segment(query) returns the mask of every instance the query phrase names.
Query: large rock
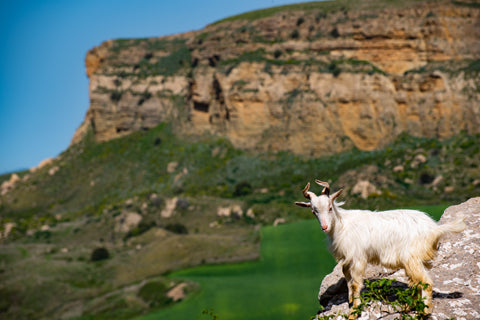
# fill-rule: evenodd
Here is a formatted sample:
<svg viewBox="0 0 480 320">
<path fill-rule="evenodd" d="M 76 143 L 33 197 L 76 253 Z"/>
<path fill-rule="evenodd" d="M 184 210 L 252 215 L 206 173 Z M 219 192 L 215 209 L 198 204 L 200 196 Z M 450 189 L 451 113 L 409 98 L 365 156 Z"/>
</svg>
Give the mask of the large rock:
<svg viewBox="0 0 480 320">
<path fill-rule="evenodd" d="M 122 211 L 119 215 L 115 217 L 115 225 L 114 229 L 117 233 L 118 232 L 126 233 L 137 227 L 142 220 L 142 216 L 138 213 L 136 212 Z"/>
<path fill-rule="evenodd" d="M 9 180 L 5 180 L 0 186 L 0 195 L 2 195 L 2 196 L 6 194 L 15 187 L 16 183 L 20 181 L 20 180 L 19 176 L 15 173 L 13 173 L 10 177 L 10 179 Z"/>
<path fill-rule="evenodd" d="M 199 31 L 158 38 L 108 41 L 88 52 L 86 60 L 87 72 L 90 79 L 90 107 L 72 142 L 78 142 L 92 128 L 97 140 L 103 141 L 155 126 L 161 122 L 171 122 L 176 132 L 194 135 L 208 133 L 226 136 L 238 148 L 274 151 L 285 150 L 315 156 L 335 153 L 354 147 L 364 150 L 380 149 L 404 131 L 417 136 L 447 138 L 464 130 L 469 133 L 480 133 L 480 100 L 478 74 L 472 61 L 480 58 L 480 8 L 456 1 L 416 2 L 402 8 L 370 8 L 365 0 L 350 7 L 287 11 L 254 20 L 231 19 L 225 22 L 211 25 Z"/>
<path fill-rule="evenodd" d="M 442 320 L 453 318 L 460 320 L 480 319 L 480 279 L 479 275 L 480 269 L 480 196 L 456 206 L 452 206 L 446 209 L 439 223 L 442 224 L 456 219 L 460 217 L 466 217 L 467 229 L 460 234 L 451 234 L 442 239 L 437 256 L 432 264 L 432 268 L 429 273 L 434 283 L 434 309 L 431 319 Z M 332 273 L 323 278 L 319 293 L 319 301 L 325 308 L 324 312 L 319 313 L 320 316 L 347 314 L 349 309 L 347 295 L 347 286 L 340 266 L 336 265 Z M 394 286 L 406 288 L 408 281 L 403 270 L 389 270 L 376 266 L 369 265 L 366 272 L 366 279 L 373 280 L 382 278 L 395 279 Z M 363 313 L 360 319 L 365 320 L 371 320 L 380 318 L 379 305 Z M 398 318 L 398 314 L 392 314 L 388 315 L 382 314 L 382 319 L 388 320 Z"/>
<path fill-rule="evenodd" d="M 367 180 L 359 180 L 354 186 L 351 191 L 352 194 L 360 194 L 360 195 L 363 199 L 367 199 L 370 195 L 374 194 L 378 194 L 381 193 L 375 186 L 374 184 Z"/>
</svg>

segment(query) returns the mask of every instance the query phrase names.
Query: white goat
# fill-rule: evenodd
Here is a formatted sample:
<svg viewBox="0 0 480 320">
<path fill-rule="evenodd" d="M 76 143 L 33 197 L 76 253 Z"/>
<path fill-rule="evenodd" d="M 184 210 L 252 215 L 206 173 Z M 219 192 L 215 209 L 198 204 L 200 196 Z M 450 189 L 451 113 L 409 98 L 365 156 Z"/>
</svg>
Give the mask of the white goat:
<svg viewBox="0 0 480 320">
<path fill-rule="evenodd" d="M 422 292 L 422 296 L 426 298 L 427 312 L 432 312 L 432 281 L 426 270 L 429 266 L 429 261 L 435 256 L 440 238 L 445 234 L 451 232 L 458 233 L 465 229 L 464 218 L 447 224 L 439 225 L 427 215 L 420 211 L 402 209 L 378 212 L 374 212 L 367 210 L 347 210 L 339 207 L 343 204 L 336 203 L 335 199 L 343 192 L 342 188 L 330 196 L 330 188 L 328 183 L 316 180 L 315 181 L 324 188 L 319 196 L 309 191 L 310 183 L 304 188 L 303 193 L 310 202 L 294 202 L 299 206 L 311 208 L 321 225 L 322 229 L 328 236 L 330 240 L 331 251 L 336 259 L 343 264 L 343 272 L 348 285 L 349 303 L 355 307 L 360 304 L 360 292 L 363 286 L 363 278 L 367 263 L 378 264 L 391 269 L 403 268 L 410 280 L 410 284 L 417 284 L 421 282 L 429 285 L 426 290 Z"/>
</svg>

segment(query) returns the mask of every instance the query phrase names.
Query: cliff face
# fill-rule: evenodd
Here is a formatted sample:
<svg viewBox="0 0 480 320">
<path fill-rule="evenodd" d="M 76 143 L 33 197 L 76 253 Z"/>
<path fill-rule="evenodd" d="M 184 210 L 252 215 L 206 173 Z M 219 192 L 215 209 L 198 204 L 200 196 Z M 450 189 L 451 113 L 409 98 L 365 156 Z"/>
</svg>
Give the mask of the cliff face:
<svg viewBox="0 0 480 320">
<path fill-rule="evenodd" d="M 473 3 L 445 2 L 412 3 L 406 8 L 381 8 L 340 6 L 328 2 L 312 4 L 308 10 L 296 10 L 295 7 L 259 18 L 229 19 L 194 32 L 159 38 L 108 41 L 89 51 L 86 58 L 87 73 L 90 79 L 90 106 L 83 124 L 77 131 L 72 142 L 78 142 L 90 126 L 100 142 L 139 130 L 151 128 L 163 121 L 170 121 L 178 133 L 195 135 L 209 133 L 225 136 L 238 148 L 275 151 L 285 150 L 308 155 L 330 154 L 354 147 L 369 151 L 384 146 L 403 131 L 418 136 L 445 138 L 464 130 L 470 133 L 480 132 L 479 58 L 480 54 L 480 8 Z"/>
</svg>

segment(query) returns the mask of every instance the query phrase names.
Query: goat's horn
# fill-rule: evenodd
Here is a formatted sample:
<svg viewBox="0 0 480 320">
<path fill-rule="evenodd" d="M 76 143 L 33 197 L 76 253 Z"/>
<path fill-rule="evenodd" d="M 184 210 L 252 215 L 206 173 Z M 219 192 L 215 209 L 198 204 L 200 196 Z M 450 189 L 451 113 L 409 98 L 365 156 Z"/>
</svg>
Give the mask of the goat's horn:
<svg viewBox="0 0 480 320">
<path fill-rule="evenodd" d="M 308 182 L 304 189 L 303 188 L 302 192 L 305 197 L 305 198 L 310 199 L 310 195 L 308 193 L 310 187 L 310 183 Z"/>
<path fill-rule="evenodd" d="M 334 201 L 339 195 L 340 197 L 340 195 L 343 191 L 343 189 L 339 189 L 338 191 L 334 193 L 331 197 L 331 201 Z"/>
<path fill-rule="evenodd" d="M 330 188 L 329 183 L 321 181 L 316 179 L 315 182 L 321 186 L 322 186 L 325 188 L 323 189 L 321 194 L 326 194 L 328 196 L 330 192 Z"/>
</svg>

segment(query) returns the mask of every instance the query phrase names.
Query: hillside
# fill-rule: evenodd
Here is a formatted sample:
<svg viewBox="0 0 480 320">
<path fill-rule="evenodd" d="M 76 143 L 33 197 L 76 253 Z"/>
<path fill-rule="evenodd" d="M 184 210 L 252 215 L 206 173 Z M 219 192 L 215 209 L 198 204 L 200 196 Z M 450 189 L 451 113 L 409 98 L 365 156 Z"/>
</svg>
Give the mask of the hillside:
<svg viewBox="0 0 480 320">
<path fill-rule="evenodd" d="M 479 19 L 480 9 L 476 2 L 444 1 L 425 2 L 403 1 L 386 6 L 380 1 L 363 1 L 355 5 L 340 1 L 286 6 L 257 11 L 219 21 L 198 31 L 158 38 L 110 40 L 89 51 L 86 58 L 87 73 L 90 78 L 90 108 L 70 147 L 57 157 L 26 171 L 0 176 L 0 319 L 127 319 L 175 304 L 184 298 L 177 293 L 194 294 L 200 290 L 198 284 L 169 278 L 170 272 L 193 266 L 258 259 L 262 226 L 311 218 L 310 213 L 294 206 L 306 182 L 316 178 L 329 180 L 334 188 L 345 188 L 346 207 L 383 208 L 459 203 L 480 193 Z"/>
<path fill-rule="evenodd" d="M 347 206 L 377 209 L 441 203 L 458 203 L 480 193 L 480 135 L 471 136 L 463 134 L 442 142 L 432 139 L 403 136 L 384 150 L 372 152 L 355 150 L 328 157 L 310 159 L 285 153 L 252 154 L 236 149 L 226 140 L 210 137 L 194 142 L 183 140 L 172 134 L 168 125 L 160 125 L 150 130 L 139 132 L 103 143 L 96 143 L 92 132 L 50 163 L 37 170 L 18 173 L 18 180 L 5 189 L 12 176 L 3 176 L 0 212 L 2 237 L 0 246 L 0 315 L 14 319 L 93 319 L 126 319 L 173 305 L 174 301 L 167 294 L 180 285 L 181 291 L 191 295 L 201 289 L 196 284 L 169 279 L 168 274 L 172 271 L 198 265 L 257 259 L 260 241 L 259 227 L 282 221 L 291 222 L 311 217 L 311 213 L 292 204 L 302 199 L 301 190 L 306 182 L 321 177 L 329 178 L 335 188 L 344 187 Z"/>
</svg>

